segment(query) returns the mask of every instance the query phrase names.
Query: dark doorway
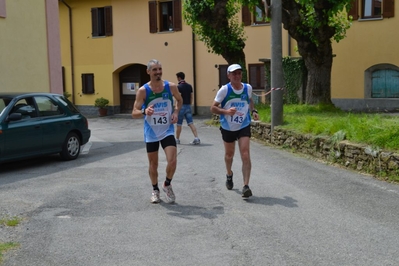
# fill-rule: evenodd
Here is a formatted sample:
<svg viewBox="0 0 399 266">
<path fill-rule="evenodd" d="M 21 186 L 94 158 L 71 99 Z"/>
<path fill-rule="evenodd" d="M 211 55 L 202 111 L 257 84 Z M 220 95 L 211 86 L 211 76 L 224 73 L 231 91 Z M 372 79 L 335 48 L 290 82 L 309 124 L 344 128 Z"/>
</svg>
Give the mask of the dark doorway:
<svg viewBox="0 0 399 266">
<path fill-rule="evenodd" d="M 136 97 L 136 92 L 141 86 L 149 81 L 149 76 L 146 71 L 146 66 L 141 64 L 134 64 L 127 67 L 120 72 L 119 76 L 121 96 L 120 103 L 121 101 L 121 113 L 131 113 L 133 109 L 133 105 Z"/>
</svg>

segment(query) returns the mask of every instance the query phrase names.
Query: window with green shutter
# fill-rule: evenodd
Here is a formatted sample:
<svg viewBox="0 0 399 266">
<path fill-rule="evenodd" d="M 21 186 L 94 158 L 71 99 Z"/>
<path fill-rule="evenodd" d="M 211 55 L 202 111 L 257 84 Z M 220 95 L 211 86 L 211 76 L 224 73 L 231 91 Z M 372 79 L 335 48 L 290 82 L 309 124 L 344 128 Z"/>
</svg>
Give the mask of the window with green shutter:
<svg viewBox="0 0 399 266">
<path fill-rule="evenodd" d="M 372 72 L 372 93 L 371 98 L 399 98 L 399 71 L 391 69 L 382 69 Z"/>
</svg>

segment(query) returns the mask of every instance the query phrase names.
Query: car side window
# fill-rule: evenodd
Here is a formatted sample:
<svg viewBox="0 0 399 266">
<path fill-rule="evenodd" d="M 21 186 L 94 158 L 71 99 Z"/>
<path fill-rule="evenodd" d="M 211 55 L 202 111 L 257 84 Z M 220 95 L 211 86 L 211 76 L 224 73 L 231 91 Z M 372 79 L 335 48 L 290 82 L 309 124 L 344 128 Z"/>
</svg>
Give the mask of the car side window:
<svg viewBox="0 0 399 266">
<path fill-rule="evenodd" d="M 0 97 L 0 115 L 6 107 L 7 105 L 5 99 L 1 99 Z"/>
<path fill-rule="evenodd" d="M 17 102 L 16 102 L 11 111 L 11 113 L 18 113 L 22 115 L 22 120 L 37 117 L 37 113 L 35 108 L 31 100 L 28 99 L 30 98 L 23 98 L 25 99 L 21 99 Z"/>
<path fill-rule="evenodd" d="M 39 113 L 41 117 L 52 116 L 62 115 L 64 113 L 62 108 L 59 107 L 58 104 L 53 101 L 48 97 L 44 96 L 36 96 L 34 98 L 38 107 Z"/>
<path fill-rule="evenodd" d="M 79 114 L 79 111 L 76 106 L 74 106 L 65 96 L 59 95 L 61 96 L 55 96 L 60 103 L 70 111 L 75 114 Z"/>
</svg>

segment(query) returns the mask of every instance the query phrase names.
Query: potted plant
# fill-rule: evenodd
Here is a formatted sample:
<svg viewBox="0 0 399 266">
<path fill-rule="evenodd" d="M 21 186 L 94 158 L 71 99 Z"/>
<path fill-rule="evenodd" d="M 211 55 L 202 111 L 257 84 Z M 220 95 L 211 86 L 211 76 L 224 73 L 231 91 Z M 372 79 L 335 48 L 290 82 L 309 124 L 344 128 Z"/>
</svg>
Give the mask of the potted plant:
<svg viewBox="0 0 399 266">
<path fill-rule="evenodd" d="M 101 97 L 102 98 L 97 98 L 94 105 L 99 108 L 99 112 L 100 116 L 106 116 L 107 114 L 108 109 L 107 109 L 109 102 L 109 100 L 105 98 Z"/>
</svg>

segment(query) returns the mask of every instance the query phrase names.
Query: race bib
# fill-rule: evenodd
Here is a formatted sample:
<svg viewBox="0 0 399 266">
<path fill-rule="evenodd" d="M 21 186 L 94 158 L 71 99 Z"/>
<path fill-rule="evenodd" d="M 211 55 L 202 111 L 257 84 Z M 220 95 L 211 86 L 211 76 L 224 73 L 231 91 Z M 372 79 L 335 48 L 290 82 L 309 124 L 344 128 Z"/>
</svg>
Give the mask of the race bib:
<svg viewBox="0 0 399 266">
<path fill-rule="evenodd" d="M 233 106 L 237 109 L 235 114 L 229 118 L 229 122 L 233 124 L 242 124 L 244 121 L 246 117 L 246 115 L 248 111 L 248 105 L 244 105 L 242 108 L 242 106 L 238 107 L 239 106 Z"/>
<path fill-rule="evenodd" d="M 150 124 L 153 126 L 161 126 L 166 125 L 170 123 L 170 116 L 167 112 L 164 112 L 160 113 L 154 113 L 150 118 Z"/>
</svg>

